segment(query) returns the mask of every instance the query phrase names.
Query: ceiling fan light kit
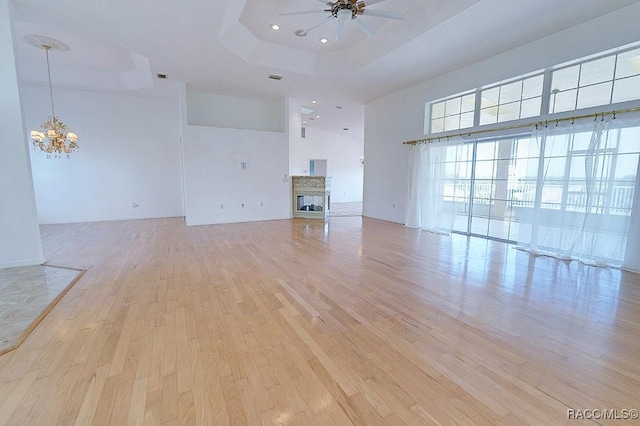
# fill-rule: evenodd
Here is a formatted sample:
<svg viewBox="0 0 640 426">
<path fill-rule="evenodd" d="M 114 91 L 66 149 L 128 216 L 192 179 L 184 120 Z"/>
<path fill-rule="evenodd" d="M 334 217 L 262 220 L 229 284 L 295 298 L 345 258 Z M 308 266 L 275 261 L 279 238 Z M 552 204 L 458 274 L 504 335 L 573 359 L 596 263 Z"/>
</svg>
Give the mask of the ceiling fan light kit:
<svg viewBox="0 0 640 426">
<path fill-rule="evenodd" d="M 367 7 L 387 0 L 338 0 L 334 2 L 328 2 L 324 0 L 317 0 L 326 5 L 328 9 L 316 10 L 311 10 L 295 12 L 281 13 L 280 16 L 286 16 L 321 13 L 330 13 L 327 17 L 310 28 L 297 30 L 293 33 L 300 37 L 304 37 L 312 30 L 330 20 L 335 19 L 337 22 L 335 41 L 339 41 L 342 35 L 345 23 L 352 21 L 368 36 L 374 36 L 374 30 L 365 23 L 360 16 L 372 16 L 376 17 L 400 20 L 404 19 L 404 15 L 399 13 L 368 9 Z"/>
</svg>

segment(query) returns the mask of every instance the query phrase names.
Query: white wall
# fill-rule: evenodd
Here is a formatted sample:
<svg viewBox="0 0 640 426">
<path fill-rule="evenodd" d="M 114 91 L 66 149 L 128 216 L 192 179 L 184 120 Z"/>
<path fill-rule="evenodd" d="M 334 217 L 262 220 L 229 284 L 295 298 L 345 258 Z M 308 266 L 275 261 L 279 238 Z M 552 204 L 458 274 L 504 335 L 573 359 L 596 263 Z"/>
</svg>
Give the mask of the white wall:
<svg viewBox="0 0 640 426">
<path fill-rule="evenodd" d="M 186 225 L 196 225 L 281 219 L 291 218 L 290 183 L 288 172 L 289 150 L 288 111 L 291 102 L 283 100 L 272 103 L 256 100 L 187 92 L 183 86 L 180 104 L 182 114 L 185 208 Z M 192 122 L 202 122 L 207 126 L 194 126 Z"/>
<path fill-rule="evenodd" d="M 294 175 L 309 175 L 309 159 L 327 159 L 327 176 L 331 176 L 331 202 L 357 202 L 362 201 L 363 175 L 363 167 L 359 159 L 363 156 L 364 144 L 362 140 L 327 132 L 306 126 L 306 138 L 300 138 L 300 128 L 298 127 L 294 136 L 290 138 L 289 174 Z"/>
<path fill-rule="evenodd" d="M 21 107 L 12 36 L 12 24 L 9 11 L 10 1 L 0 0 L 0 63 L 0 146 L 2 154 L 0 158 L 0 268 L 14 267 L 39 264 L 44 262 L 39 231 L 33 187 Z"/>
<path fill-rule="evenodd" d="M 478 87 L 602 51 L 640 40 L 640 27 L 637 23 L 637 18 L 640 14 L 640 4 L 636 4 L 580 25 L 563 31 L 524 46 L 464 68 L 430 80 L 391 95 L 370 102 L 365 108 L 365 165 L 363 215 L 400 223 L 404 222 L 406 202 L 408 148 L 401 143 L 407 140 L 418 139 L 424 136 L 424 110 L 426 102 L 465 90 Z"/>
<path fill-rule="evenodd" d="M 157 90 L 147 91 L 144 97 L 131 94 L 112 94 L 54 88 L 56 113 L 79 137 L 80 151 L 68 158 L 46 160 L 46 154 L 31 150 L 31 160 L 38 212 L 40 223 L 65 223 L 184 216 L 183 206 L 178 85 L 163 81 Z M 37 129 L 51 114 L 47 87 L 23 85 L 22 89 L 23 103 L 28 129 Z"/>
<path fill-rule="evenodd" d="M 187 126 L 183 129 L 184 147 L 186 217 L 186 225 L 197 225 L 221 223 L 281 219 L 291 218 L 290 183 L 288 176 L 288 144 L 287 133 L 269 132 L 209 127 Z M 246 169 L 241 168 L 242 162 L 246 163 Z"/>
<path fill-rule="evenodd" d="M 285 132 L 285 100 L 281 99 L 275 101 L 233 97 L 228 96 L 187 91 L 187 117 L 189 125 L 254 130 Z"/>
</svg>

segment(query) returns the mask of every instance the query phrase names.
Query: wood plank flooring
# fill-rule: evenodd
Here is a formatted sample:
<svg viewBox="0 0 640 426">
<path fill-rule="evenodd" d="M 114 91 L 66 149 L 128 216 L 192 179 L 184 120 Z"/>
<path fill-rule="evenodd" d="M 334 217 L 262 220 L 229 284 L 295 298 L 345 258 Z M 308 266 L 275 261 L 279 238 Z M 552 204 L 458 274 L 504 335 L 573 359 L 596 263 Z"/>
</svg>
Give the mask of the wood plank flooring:
<svg viewBox="0 0 640 426">
<path fill-rule="evenodd" d="M 125 425 L 290 424 L 294 425 L 405 424 L 523 424 L 546 425 L 574 423 L 566 410 L 613 409 L 623 418 L 625 409 L 640 409 L 640 275 L 526 255 L 500 243 L 458 236 L 447 238 L 363 217 L 335 217 L 328 221 L 298 220 L 187 227 L 181 218 L 46 226 L 42 228 L 44 251 L 50 264 L 88 270 L 19 348 L 0 357 L 0 425 Z M 637 424 L 637 419 L 592 420 L 596 423 Z"/>
</svg>

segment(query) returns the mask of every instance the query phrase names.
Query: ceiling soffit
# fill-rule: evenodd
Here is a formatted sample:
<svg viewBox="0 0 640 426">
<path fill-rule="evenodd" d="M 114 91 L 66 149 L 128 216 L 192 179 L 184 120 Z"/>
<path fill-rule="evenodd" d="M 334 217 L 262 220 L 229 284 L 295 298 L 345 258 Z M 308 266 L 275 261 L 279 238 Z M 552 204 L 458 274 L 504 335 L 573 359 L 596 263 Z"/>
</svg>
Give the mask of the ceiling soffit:
<svg viewBox="0 0 640 426">
<path fill-rule="evenodd" d="M 20 77 L 23 82 L 35 84 L 46 84 L 46 61 L 42 50 L 28 45 L 24 38 L 28 35 L 40 35 L 60 40 L 72 47 L 66 52 L 51 51 L 52 79 L 55 86 L 119 91 L 138 90 L 152 87 L 154 83 L 149 59 L 130 50 L 95 37 L 66 28 L 60 28 L 25 22 L 16 21 L 15 30 L 16 42 L 21 45 L 17 52 L 17 58 L 20 64 L 31 64 L 20 68 Z"/>
<path fill-rule="evenodd" d="M 240 18 L 242 11 L 246 6 L 247 0 L 239 0 L 228 3 L 218 37 L 218 41 L 227 49 L 248 63 L 302 74 L 311 75 L 315 74 L 315 54 L 281 46 L 258 39 L 250 30 L 241 23 Z"/>
</svg>

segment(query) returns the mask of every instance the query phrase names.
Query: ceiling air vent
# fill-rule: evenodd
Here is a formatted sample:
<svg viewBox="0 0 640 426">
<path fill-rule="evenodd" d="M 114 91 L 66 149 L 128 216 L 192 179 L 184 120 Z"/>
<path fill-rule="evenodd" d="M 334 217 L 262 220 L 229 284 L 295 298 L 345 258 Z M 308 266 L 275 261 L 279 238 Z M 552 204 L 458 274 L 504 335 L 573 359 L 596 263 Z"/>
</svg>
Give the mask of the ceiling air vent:
<svg viewBox="0 0 640 426">
<path fill-rule="evenodd" d="M 160 79 L 166 79 L 167 77 L 167 75 L 165 74 L 157 73 L 157 78 Z"/>
<path fill-rule="evenodd" d="M 284 77 L 283 76 L 272 74 L 268 76 L 270 77 L 268 78 L 276 80 L 280 80 Z"/>
</svg>

